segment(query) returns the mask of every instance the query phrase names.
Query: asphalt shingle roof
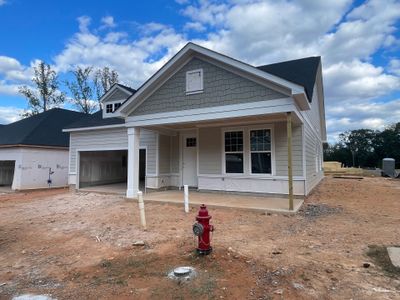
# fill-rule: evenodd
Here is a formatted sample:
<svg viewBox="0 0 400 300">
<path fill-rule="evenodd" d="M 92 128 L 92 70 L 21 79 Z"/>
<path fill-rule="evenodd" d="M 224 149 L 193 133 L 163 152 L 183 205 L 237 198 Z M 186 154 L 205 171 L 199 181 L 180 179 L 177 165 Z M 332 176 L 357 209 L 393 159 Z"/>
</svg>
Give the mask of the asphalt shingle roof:
<svg viewBox="0 0 400 300">
<path fill-rule="evenodd" d="M 310 102 L 312 98 L 313 94 L 313 90 L 319 65 L 321 61 L 320 55 L 315 57 L 310 57 L 276 63 L 267 65 L 260 66 L 256 67 L 261 70 L 276 76 L 280 77 L 289 81 L 303 86 Z"/>
<path fill-rule="evenodd" d="M 47 111 L 21 120 L 4 126 L 0 126 L 0 146 L 9 145 L 30 145 L 41 146 L 64 147 L 69 147 L 69 134 L 62 132 L 62 129 L 68 125 L 80 119 L 88 117 L 87 115 L 82 113 L 58 108 L 54 108 Z"/>
<path fill-rule="evenodd" d="M 68 129 L 77 128 L 94 127 L 112 125 L 121 124 L 125 123 L 125 119 L 115 117 L 111 118 L 103 118 L 102 115 L 102 110 L 99 110 L 99 111 L 90 115 L 83 119 L 81 119 L 63 128 Z"/>
</svg>

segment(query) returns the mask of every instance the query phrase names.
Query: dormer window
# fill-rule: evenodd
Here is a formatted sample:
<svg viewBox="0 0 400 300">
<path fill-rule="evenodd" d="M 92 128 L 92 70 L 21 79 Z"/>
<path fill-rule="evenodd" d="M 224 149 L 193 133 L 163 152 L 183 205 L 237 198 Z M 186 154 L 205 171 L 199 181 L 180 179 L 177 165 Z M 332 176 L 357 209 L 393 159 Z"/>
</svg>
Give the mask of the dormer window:
<svg viewBox="0 0 400 300">
<path fill-rule="evenodd" d="M 114 111 L 115 111 L 123 104 L 121 103 L 115 103 L 114 106 Z"/>
<path fill-rule="evenodd" d="M 113 111 L 113 104 L 107 104 L 106 107 L 106 113 L 112 113 Z"/>
<path fill-rule="evenodd" d="M 186 72 L 186 94 L 192 94 L 199 93 L 203 92 L 203 70 L 201 69 L 196 69 L 198 70 L 193 70 Z"/>
<path fill-rule="evenodd" d="M 117 103 L 112 103 L 106 104 L 106 113 L 109 114 L 110 114 L 116 111 L 122 104 L 121 102 L 115 102 Z"/>
</svg>

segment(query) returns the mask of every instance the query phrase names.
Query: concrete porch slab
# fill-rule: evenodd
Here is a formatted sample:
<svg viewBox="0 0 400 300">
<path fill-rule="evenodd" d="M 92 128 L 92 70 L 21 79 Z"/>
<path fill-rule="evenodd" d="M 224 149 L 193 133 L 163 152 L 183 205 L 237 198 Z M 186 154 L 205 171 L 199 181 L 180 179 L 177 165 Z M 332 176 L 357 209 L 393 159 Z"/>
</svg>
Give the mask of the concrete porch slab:
<svg viewBox="0 0 400 300">
<path fill-rule="evenodd" d="M 289 212 L 289 206 L 287 198 L 247 195 L 242 195 L 223 193 L 210 193 L 206 192 L 190 191 L 189 194 L 189 204 L 197 206 L 203 204 L 204 204 L 210 207 L 224 207 L 244 209 L 262 211 L 282 213 L 296 213 L 300 208 L 304 201 L 303 199 L 294 199 L 294 210 Z M 184 196 L 183 191 L 175 190 L 167 190 L 169 191 L 152 192 L 144 195 L 144 201 L 153 201 L 163 203 L 172 203 L 184 206 Z"/>
<path fill-rule="evenodd" d="M 400 268 L 400 247 L 387 247 L 387 250 L 391 261 L 394 266 Z"/>
</svg>

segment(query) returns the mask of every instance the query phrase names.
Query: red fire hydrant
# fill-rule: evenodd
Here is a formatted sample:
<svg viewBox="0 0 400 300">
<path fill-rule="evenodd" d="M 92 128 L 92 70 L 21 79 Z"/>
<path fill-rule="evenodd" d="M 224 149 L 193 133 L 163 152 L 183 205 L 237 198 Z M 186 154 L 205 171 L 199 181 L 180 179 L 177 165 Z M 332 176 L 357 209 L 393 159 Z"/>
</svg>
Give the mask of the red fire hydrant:
<svg viewBox="0 0 400 300">
<path fill-rule="evenodd" d="M 198 236 L 198 244 L 197 253 L 203 255 L 207 255 L 212 252 L 212 248 L 210 244 L 210 232 L 214 231 L 214 226 L 209 224 L 211 217 L 208 213 L 206 206 L 202 204 L 198 213 L 196 217 L 197 222 L 193 226 L 193 232 L 195 236 Z"/>
</svg>

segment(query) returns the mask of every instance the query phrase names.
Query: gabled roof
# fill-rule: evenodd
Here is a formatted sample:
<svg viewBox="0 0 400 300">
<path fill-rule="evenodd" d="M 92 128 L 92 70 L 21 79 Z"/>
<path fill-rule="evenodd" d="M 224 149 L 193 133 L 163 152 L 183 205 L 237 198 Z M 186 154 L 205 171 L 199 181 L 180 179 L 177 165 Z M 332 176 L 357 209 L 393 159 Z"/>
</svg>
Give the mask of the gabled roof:
<svg viewBox="0 0 400 300">
<path fill-rule="evenodd" d="M 297 101 L 300 108 L 303 109 L 309 109 L 309 102 L 304 86 L 273 74 L 259 69 L 251 65 L 222 54 L 203 47 L 193 43 L 189 42 L 160 69 L 141 86 L 117 111 L 121 113 L 122 116 L 127 116 L 139 106 L 152 92 L 157 86 L 169 78 L 174 72 L 177 69 L 189 59 L 195 55 L 203 56 L 239 70 L 244 73 L 254 77 L 265 82 L 271 83 L 288 90 L 290 95 Z"/>
<path fill-rule="evenodd" d="M 99 100 L 100 102 L 104 102 L 107 98 L 110 95 L 117 89 L 119 89 L 126 93 L 127 94 L 126 98 L 128 98 L 135 93 L 136 93 L 136 90 L 132 88 L 125 85 L 119 83 L 115 83 L 103 94 Z"/>
<path fill-rule="evenodd" d="M 310 103 L 313 95 L 313 89 L 315 84 L 318 68 L 321 61 L 320 55 L 315 57 L 310 57 L 282 62 L 260 66 L 257 67 L 258 69 L 285 79 L 289 81 L 300 85 L 304 87 Z"/>
<path fill-rule="evenodd" d="M 121 118 L 114 117 L 110 118 L 103 118 L 102 110 L 100 110 L 95 113 L 91 114 L 84 118 L 79 120 L 64 127 L 64 129 L 69 130 L 67 129 L 79 128 L 96 127 L 113 125 L 124 124 L 125 120 Z"/>
<path fill-rule="evenodd" d="M 0 146 L 22 145 L 33 146 L 69 147 L 69 134 L 61 131 L 66 126 L 80 119 L 85 118 L 86 114 L 58 108 L 54 108 L 47 111 L 21 120 L 4 126 L 0 126 Z"/>
<path fill-rule="evenodd" d="M 135 93 L 136 91 L 136 90 L 128 86 L 118 83 L 117 84 L 117 85 L 131 92 L 131 93 Z"/>
</svg>

